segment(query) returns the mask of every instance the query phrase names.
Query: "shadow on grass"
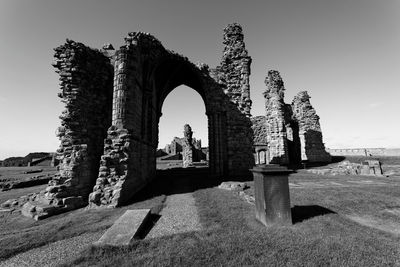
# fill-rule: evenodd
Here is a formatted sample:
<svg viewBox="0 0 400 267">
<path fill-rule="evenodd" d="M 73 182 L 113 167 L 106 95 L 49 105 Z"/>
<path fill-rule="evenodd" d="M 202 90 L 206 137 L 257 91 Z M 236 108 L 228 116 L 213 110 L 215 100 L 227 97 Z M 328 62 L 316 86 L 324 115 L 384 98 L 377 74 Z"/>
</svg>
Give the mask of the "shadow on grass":
<svg viewBox="0 0 400 267">
<path fill-rule="evenodd" d="M 209 168 L 176 168 L 164 170 L 157 170 L 156 178 L 149 183 L 132 198 L 127 204 L 129 204 L 145 200 L 156 196 L 165 195 L 170 195 L 184 193 L 188 193 L 203 189 L 215 187 L 226 181 L 247 181 L 252 180 L 252 178 L 246 177 L 236 178 L 230 177 L 226 179 L 210 176 L 209 172 Z"/>
<path fill-rule="evenodd" d="M 328 214 L 336 214 L 335 212 L 329 209 L 322 207 L 318 205 L 310 205 L 306 206 L 295 206 L 291 208 L 292 218 L 292 223 L 295 224 L 312 218 L 315 217 Z"/>
<path fill-rule="evenodd" d="M 140 239 L 144 239 L 151 230 L 156 224 L 161 217 L 161 215 L 153 213 L 152 212 L 149 216 L 149 217 L 147 220 L 140 229 L 140 232 L 138 229 L 138 233 L 137 238 Z"/>
</svg>

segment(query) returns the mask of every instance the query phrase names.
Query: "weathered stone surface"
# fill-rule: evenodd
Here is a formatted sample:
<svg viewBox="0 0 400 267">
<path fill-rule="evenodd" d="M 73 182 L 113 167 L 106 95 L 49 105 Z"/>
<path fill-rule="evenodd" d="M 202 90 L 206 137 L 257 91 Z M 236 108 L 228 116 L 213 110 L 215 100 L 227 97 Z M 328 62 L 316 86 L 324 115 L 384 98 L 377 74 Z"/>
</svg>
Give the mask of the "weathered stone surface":
<svg viewBox="0 0 400 267">
<path fill-rule="evenodd" d="M 226 190 L 237 191 L 241 191 L 247 188 L 248 187 L 246 183 L 242 182 L 222 182 L 218 187 L 218 188 Z"/>
<path fill-rule="evenodd" d="M 331 162 L 330 154 L 326 152 L 325 147 L 322 141 L 322 134 L 318 116 L 310 103 L 308 93 L 305 91 L 300 92 L 294 99 L 292 105 L 285 104 L 284 99 L 284 83 L 278 71 L 269 70 L 265 82 L 267 87 L 264 93 L 266 116 L 257 116 L 252 118 L 252 127 L 254 134 L 253 142 L 254 146 L 254 155 L 256 164 L 276 163 L 279 164 L 295 164 L 301 161 L 316 162 Z"/>
<path fill-rule="evenodd" d="M 367 160 L 361 163 L 352 163 L 347 160 L 345 160 L 328 169 L 311 169 L 307 171 L 317 174 L 328 175 L 359 175 L 378 176 L 383 176 L 383 171 L 379 160 Z"/>
<path fill-rule="evenodd" d="M 191 128 L 189 124 L 185 124 L 184 126 L 184 130 L 183 149 L 183 167 L 186 168 L 192 166 L 194 161 L 198 160 L 194 158 L 195 156 L 195 149 L 193 143 L 193 139 L 192 137 L 193 133 Z"/>
<path fill-rule="evenodd" d="M 330 162 L 331 158 L 330 154 L 326 152 L 324 144 L 322 140 L 322 133 L 319 121 L 319 117 L 309 101 L 310 97 L 306 91 L 300 91 L 294 98 L 292 104 L 293 118 L 297 121 L 299 129 L 299 135 L 301 147 L 301 160 L 305 161 L 314 162 Z"/>
<path fill-rule="evenodd" d="M 269 156 L 268 158 L 270 163 L 285 164 L 289 164 L 289 153 L 288 148 L 286 126 L 288 123 L 285 119 L 285 114 L 284 91 L 285 90 L 283 81 L 278 71 L 269 70 L 265 82 L 267 87 L 264 93 L 266 114 L 267 134 L 267 139 Z"/>
<path fill-rule="evenodd" d="M 93 244 L 99 246 L 129 246 L 141 231 L 141 227 L 146 223 L 146 219 L 150 216 L 150 209 L 139 209 L 137 210 L 128 210 L 110 227 L 98 241 Z"/>
<path fill-rule="evenodd" d="M 170 144 L 167 144 L 164 149 L 161 149 L 157 150 L 156 154 L 158 159 L 156 160 L 181 160 L 184 150 L 183 152 L 183 147 L 185 143 L 185 137 L 181 138 L 177 137 L 174 137 Z M 206 148 L 202 148 L 201 143 L 201 139 L 197 140 L 195 139 L 197 138 L 192 138 L 193 159 L 194 161 L 195 162 L 207 159 L 207 155 L 208 149 Z"/>
<path fill-rule="evenodd" d="M 113 113 L 112 125 L 109 129 L 104 144 L 104 153 L 100 160 L 100 169 L 97 181 L 89 198 L 91 207 L 107 206 L 114 207 L 125 202 L 155 176 L 156 152 L 158 137 L 158 122 L 160 118 L 162 105 L 166 96 L 178 85 L 185 84 L 199 92 L 205 102 L 209 125 L 209 165 L 211 174 L 216 176 L 239 175 L 245 174 L 254 163 L 251 152 L 252 133 L 250 127 L 251 123 L 248 117 L 250 104 L 248 91 L 249 59 L 245 50 L 240 26 L 234 24 L 224 30 L 224 42 L 225 46 L 223 60 L 226 68 L 216 68 L 219 70 L 211 70 L 204 64 L 195 65 L 186 58 L 165 49 L 157 39 L 146 33 L 137 32 L 129 33 L 125 39 L 126 43 L 115 54 Z M 189 166 L 196 154 L 192 153 L 196 145 L 189 141 L 182 149 L 185 166 Z M 236 62 L 234 69 L 227 65 L 227 57 Z M 243 78 L 232 78 L 243 70 Z M 243 58 L 237 53 L 236 48 L 241 49 Z M 239 96 L 239 84 L 244 88 Z M 232 77 L 227 80 L 218 77 Z M 247 103 L 246 109 L 242 104 Z M 190 139 L 189 134 L 185 138 Z"/>
<path fill-rule="evenodd" d="M 267 226 L 273 225 L 277 226 L 292 225 L 291 213 L 289 189 L 288 175 L 291 171 L 285 167 L 274 165 L 267 165 L 264 167 L 256 167 L 251 170 L 253 172 L 254 180 L 255 203 L 256 209 L 256 218 L 262 223 Z"/>
</svg>

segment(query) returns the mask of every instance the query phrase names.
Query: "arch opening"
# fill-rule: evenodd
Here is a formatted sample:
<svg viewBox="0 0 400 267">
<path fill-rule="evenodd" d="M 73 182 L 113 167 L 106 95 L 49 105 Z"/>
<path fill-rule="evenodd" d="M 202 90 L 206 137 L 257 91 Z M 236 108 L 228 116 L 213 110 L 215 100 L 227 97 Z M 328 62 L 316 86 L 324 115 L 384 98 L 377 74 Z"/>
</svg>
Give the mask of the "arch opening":
<svg viewBox="0 0 400 267">
<path fill-rule="evenodd" d="M 158 141 L 158 146 L 156 154 L 157 160 L 157 169 L 168 169 L 188 166 L 183 166 L 184 155 L 185 151 L 190 150 L 192 161 L 189 165 L 196 167 L 208 167 L 208 119 L 205 110 L 205 103 L 197 91 L 190 87 L 182 85 L 172 90 L 165 99 L 162 105 L 162 113 L 160 113 Z M 184 128 L 185 124 L 190 125 L 193 134 L 190 143 L 185 138 Z M 188 149 L 187 145 L 191 146 Z"/>
</svg>

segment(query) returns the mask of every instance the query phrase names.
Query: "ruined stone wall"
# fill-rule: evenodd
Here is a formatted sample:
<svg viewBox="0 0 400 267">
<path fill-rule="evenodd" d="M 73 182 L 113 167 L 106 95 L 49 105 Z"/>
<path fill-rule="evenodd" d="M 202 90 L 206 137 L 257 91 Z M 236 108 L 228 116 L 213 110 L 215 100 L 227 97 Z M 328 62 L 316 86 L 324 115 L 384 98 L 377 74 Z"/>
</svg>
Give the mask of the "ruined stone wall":
<svg viewBox="0 0 400 267">
<path fill-rule="evenodd" d="M 252 147 L 253 136 L 251 128 L 251 121 L 249 120 L 252 102 L 250 98 L 250 87 L 249 83 L 251 59 L 245 47 L 243 31 L 241 26 L 236 23 L 228 25 L 223 31 L 223 42 L 224 48 L 220 65 L 215 69 L 210 71 L 210 75 L 221 87 L 228 98 L 224 99 L 227 112 L 218 115 L 210 121 L 211 125 L 220 125 L 217 127 L 222 129 L 222 132 L 215 134 L 226 136 L 226 143 L 221 146 L 227 149 L 227 169 L 232 170 L 231 175 L 246 175 L 243 170 L 250 168 L 254 165 L 254 160 L 251 147 Z M 232 171 L 236 169 L 241 171 L 239 172 Z M 212 149 L 210 145 L 210 153 Z M 238 114 L 237 110 L 241 111 Z"/>
<path fill-rule="evenodd" d="M 267 87 L 264 93 L 265 102 L 267 133 L 267 139 L 270 163 L 283 164 L 288 164 L 289 162 L 287 138 L 286 126 L 289 122 L 285 118 L 284 90 L 284 84 L 279 72 L 274 70 L 269 70 L 265 82 Z"/>
<path fill-rule="evenodd" d="M 310 102 L 310 97 L 306 91 L 300 91 L 294 98 L 292 104 L 293 116 L 298 123 L 299 127 L 299 135 L 301 147 L 301 160 L 306 160 L 310 162 L 328 162 L 331 160 L 331 156 L 326 152 L 324 144 L 322 140 L 322 133 L 319 121 L 319 117 L 316 113 Z"/>
<path fill-rule="evenodd" d="M 267 141 L 268 137 L 267 134 L 268 134 L 267 130 L 266 117 L 264 116 L 256 116 L 251 118 L 253 134 L 253 145 L 254 151 L 253 151 L 255 162 L 255 164 L 264 164 L 269 163 L 268 145 Z"/>
<path fill-rule="evenodd" d="M 251 106 L 252 102 L 250 98 L 250 87 L 249 82 L 251 58 L 248 54 L 248 52 L 245 47 L 243 31 L 241 26 L 236 23 L 228 25 L 223 31 L 223 42 L 224 48 L 220 66 L 217 67 L 219 82 L 225 85 L 225 92 L 230 98 L 232 102 L 236 104 L 240 111 L 250 117 Z"/>
<path fill-rule="evenodd" d="M 60 162 L 59 167 L 59 179 L 52 180 L 45 195 L 47 199 L 53 199 L 54 204 L 67 197 L 77 196 L 87 197 L 97 177 L 100 157 L 102 153 L 102 146 L 106 131 L 111 122 L 111 112 L 113 69 L 109 58 L 100 51 L 90 48 L 78 42 L 68 40 L 65 44 L 55 49 L 55 61 L 53 65 L 60 77 L 61 91 L 59 95 L 65 105 L 65 109 L 60 116 L 61 124 L 56 133 L 61 142 L 60 147 L 57 151 L 57 158 Z"/>
<path fill-rule="evenodd" d="M 114 70 L 114 88 L 112 125 L 109 129 L 104 146 L 104 153 L 100 162 L 99 176 L 89 198 L 90 206 L 109 206 L 114 207 L 126 202 L 150 180 L 155 176 L 157 138 L 154 133 L 158 131 L 158 123 L 155 105 L 155 100 L 152 94 L 152 83 L 147 79 L 143 61 L 146 56 L 152 57 L 151 52 L 156 54 L 164 50 L 159 41 L 146 33 L 130 33 L 125 39 L 126 45 L 116 52 Z M 143 39 L 139 43 L 138 39 Z"/>
</svg>

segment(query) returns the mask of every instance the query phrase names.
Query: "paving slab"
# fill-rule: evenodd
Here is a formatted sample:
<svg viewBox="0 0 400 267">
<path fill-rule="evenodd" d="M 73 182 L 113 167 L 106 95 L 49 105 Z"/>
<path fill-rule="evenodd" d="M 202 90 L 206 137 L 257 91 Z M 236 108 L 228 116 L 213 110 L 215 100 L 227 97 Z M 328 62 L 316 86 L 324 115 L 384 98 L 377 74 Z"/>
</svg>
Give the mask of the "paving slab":
<svg viewBox="0 0 400 267">
<path fill-rule="evenodd" d="M 94 245 L 99 246 L 103 246 L 107 245 L 112 246 L 126 246 L 130 245 L 132 241 L 136 238 L 146 221 L 149 217 L 150 213 L 150 209 L 139 209 L 135 210 L 127 210 L 104 234 Z"/>
<path fill-rule="evenodd" d="M 178 194 L 172 195 L 167 197 L 166 203 L 166 207 L 161 211 L 161 217 L 153 228 L 146 237 L 146 239 L 154 238 L 171 235 L 184 233 L 197 231 L 201 231 L 202 229 L 196 205 L 195 204 L 195 200 L 192 193 L 184 193 L 182 194 Z"/>
</svg>

